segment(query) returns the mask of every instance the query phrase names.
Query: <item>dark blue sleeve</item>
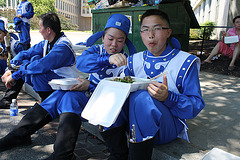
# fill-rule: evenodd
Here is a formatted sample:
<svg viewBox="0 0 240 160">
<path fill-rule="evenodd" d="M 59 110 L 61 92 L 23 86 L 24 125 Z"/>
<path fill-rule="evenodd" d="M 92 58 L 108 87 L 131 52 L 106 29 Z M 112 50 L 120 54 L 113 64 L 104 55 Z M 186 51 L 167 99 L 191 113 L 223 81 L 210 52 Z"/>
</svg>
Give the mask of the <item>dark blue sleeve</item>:
<svg viewBox="0 0 240 160">
<path fill-rule="evenodd" d="M 63 44 L 58 44 L 58 45 L 53 47 L 51 51 L 45 56 L 41 58 L 35 59 L 35 60 L 28 63 L 22 64 L 17 72 L 14 72 L 12 78 L 16 77 L 16 79 L 25 75 L 40 74 L 45 73 L 51 70 L 57 69 L 63 67 L 69 66 L 75 63 L 75 57 L 72 51 L 67 45 Z"/>
<path fill-rule="evenodd" d="M 90 48 L 89 49 L 84 51 L 81 55 L 77 57 L 77 61 L 76 65 L 79 70 L 85 73 L 95 73 L 101 70 L 103 66 L 110 66 L 109 59 L 110 54 L 99 54 L 99 47 L 94 46 Z"/>
<path fill-rule="evenodd" d="M 125 77 L 126 76 L 134 76 L 131 71 L 130 71 L 128 67 L 127 66 L 124 70 Z"/>
<path fill-rule="evenodd" d="M 22 51 L 24 50 L 24 45 L 22 43 L 18 43 L 17 47 L 14 49 L 15 53 L 17 54 Z"/>
<path fill-rule="evenodd" d="M 89 88 L 88 86 L 88 91 L 93 92 L 94 92 L 94 91 L 97 86 L 97 84 L 96 84 L 91 81 L 90 80 Z"/>
<path fill-rule="evenodd" d="M 21 17 L 26 17 L 28 19 L 32 18 L 34 14 L 34 10 L 32 5 L 33 4 L 29 3 L 26 8 L 27 13 L 22 14 Z"/>
<path fill-rule="evenodd" d="M 195 61 L 190 68 L 188 72 L 184 81 L 182 94 L 177 94 L 173 92 L 169 91 L 169 95 L 167 100 L 163 103 L 167 106 L 168 106 L 173 115 L 182 119 L 191 119 L 195 117 L 205 106 L 205 104 L 202 98 L 200 85 L 199 78 L 199 74 L 197 66 Z"/>
<path fill-rule="evenodd" d="M 24 50 L 20 52 L 11 60 L 11 64 L 17 65 L 21 65 L 23 62 L 23 60 L 29 60 L 30 62 L 31 57 L 36 56 L 34 55 L 38 55 L 42 57 L 43 55 L 43 51 L 44 41 L 41 42 L 35 45 L 27 50 Z"/>
</svg>

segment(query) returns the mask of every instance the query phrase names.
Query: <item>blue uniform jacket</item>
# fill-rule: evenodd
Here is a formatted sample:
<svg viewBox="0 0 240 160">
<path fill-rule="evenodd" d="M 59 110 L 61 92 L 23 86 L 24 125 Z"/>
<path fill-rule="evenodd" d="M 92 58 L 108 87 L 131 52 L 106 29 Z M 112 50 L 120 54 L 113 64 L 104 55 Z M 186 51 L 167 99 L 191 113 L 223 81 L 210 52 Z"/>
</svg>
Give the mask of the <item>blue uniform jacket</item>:
<svg viewBox="0 0 240 160">
<path fill-rule="evenodd" d="M 115 65 L 110 64 L 109 61 L 110 54 L 108 54 L 105 50 L 103 45 L 97 45 L 93 46 L 87 50 L 84 51 L 81 55 L 77 57 L 77 61 L 76 65 L 79 70 L 85 73 L 91 73 L 89 77 L 90 83 L 89 87 L 89 91 L 93 92 L 93 91 L 97 85 L 100 81 L 101 80 L 107 77 L 112 77 L 119 76 L 123 70 L 125 68 L 123 67 L 124 66 L 116 68 L 118 67 Z M 127 58 L 127 54 L 123 51 L 122 52 Z"/>
<path fill-rule="evenodd" d="M 15 72 L 12 74 L 12 78 L 16 80 L 26 75 L 37 74 L 47 73 L 49 71 L 63 67 L 65 67 L 70 66 L 75 64 L 75 56 L 74 51 L 73 51 L 69 42 L 64 41 L 63 43 L 56 43 L 60 40 L 57 41 L 49 52 L 46 56 L 43 56 L 44 50 L 44 45 L 46 40 L 44 40 L 29 49 L 21 52 L 15 57 L 11 60 L 11 64 L 17 65 L 21 65 L 19 70 Z M 60 39 L 66 37 L 64 34 L 63 36 L 58 39 Z"/>
<path fill-rule="evenodd" d="M 27 12 L 26 13 L 22 13 L 21 16 L 21 17 L 29 19 L 33 17 L 34 15 L 34 11 L 33 7 L 31 3 L 28 3 L 27 7 L 26 5 L 26 10 Z M 23 1 L 25 2 L 22 2 L 18 5 L 21 6 L 25 3 L 27 3 L 27 1 Z"/>
</svg>

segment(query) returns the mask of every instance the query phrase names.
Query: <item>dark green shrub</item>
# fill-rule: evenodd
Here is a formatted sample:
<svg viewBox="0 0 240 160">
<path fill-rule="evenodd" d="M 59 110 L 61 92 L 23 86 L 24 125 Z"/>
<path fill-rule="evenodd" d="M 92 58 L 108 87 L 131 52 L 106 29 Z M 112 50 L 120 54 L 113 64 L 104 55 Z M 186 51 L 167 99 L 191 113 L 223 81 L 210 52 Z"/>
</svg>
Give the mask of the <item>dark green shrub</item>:
<svg viewBox="0 0 240 160">
<path fill-rule="evenodd" d="M 62 31 L 63 30 L 76 30 L 78 29 L 78 25 L 71 23 L 71 20 L 68 18 L 62 15 L 58 14 L 61 24 Z M 31 29 L 36 30 L 40 29 L 39 28 L 39 18 L 36 16 L 34 16 L 31 20 Z"/>
<path fill-rule="evenodd" d="M 194 40 L 200 39 L 199 33 L 200 29 L 190 29 L 190 32 L 189 39 Z"/>
<path fill-rule="evenodd" d="M 6 6 L 6 2 L 2 0 L 0 0 L 0 7 L 2 8 Z"/>
<path fill-rule="evenodd" d="M 13 19 L 16 15 L 16 11 L 13 9 L 2 9 L 4 10 L 0 10 L 0 18 L 1 16 L 8 19 L 8 23 L 13 23 Z"/>
<path fill-rule="evenodd" d="M 210 22 L 208 21 L 200 25 L 203 26 L 208 26 L 210 27 L 201 27 L 201 28 L 199 32 L 200 35 L 199 35 L 202 40 L 203 38 L 204 28 L 205 28 L 205 32 L 204 39 L 210 40 L 211 36 L 214 35 L 214 32 L 213 32 L 215 28 L 214 29 L 215 23 L 216 22 Z"/>
<path fill-rule="evenodd" d="M 77 30 L 78 29 L 78 25 L 77 24 L 73 24 L 71 21 L 71 19 L 59 14 L 58 15 L 61 22 L 61 26 L 62 30 Z"/>
<path fill-rule="evenodd" d="M 190 32 L 189 39 L 203 39 L 204 27 L 205 29 L 205 35 L 204 39 L 210 40 L 211 36 L 214 35 L 214 32 L 213 32 L 215 28 L 214 29 L 215 23 L 216 22 L 210 22 L 208 21 L 200 25 L 203 26 L 199 29 L 190 29 Z"/>
<path fill-rule="evenodd" d="M 38 17 L 34 15 L 32 19 L 31 17 L 31 29 L 34 30 L 39 30 L 39 18 Z"/>
</svg>

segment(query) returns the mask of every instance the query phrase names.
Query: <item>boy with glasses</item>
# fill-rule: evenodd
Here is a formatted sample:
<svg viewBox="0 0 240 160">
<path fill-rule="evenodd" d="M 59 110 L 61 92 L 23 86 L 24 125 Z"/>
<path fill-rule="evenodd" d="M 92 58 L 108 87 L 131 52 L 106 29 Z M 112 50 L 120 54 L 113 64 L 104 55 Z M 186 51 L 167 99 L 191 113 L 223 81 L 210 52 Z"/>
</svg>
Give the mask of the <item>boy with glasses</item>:
<svg viewBox="0 0 240 160">
<path fill-rule="evenodd" d="M 129 144 L 129 160 L 150 160 L 152 155 L 153 144 L 163 144 L 168 143 L 179 137 L 189 141 L 187 133 L 187 125 L 185 119 L 191 119 L 198 115 L 198 114 L 205 106 L 201 93 L 199 78 L 200 60 L 195 56 L 180 50 L 180 43 L 175 39 L 171 39 L 172 46 L 166 42 L 172 32 L 167 14 L 157 9 L 152 9 L 146 11 L 141 18 L 141 29 L 140 34 L 143 41 L 148 50 L 134 54 L 128 57 L 128 66 L 124 72 L 127 77 L 128 75 L 141 78 L 152 78 L 168 70 L 169 74 L 157 78 L 148 86 L 147 90 L 140 90 L 131 93 L 128 99 L 129 101 L 129 113 L 125 115 L 121 114 L 113 125 L 101 132 L 109 137 L 105 136 L 105 140 L 113 158 L 124 160 L 126 152 L 122 152 L 128 147 L 126 143 L 117 143 L 126 139 L 125 129 L 125 125 L 129 126 L 130 137 Z M 119 127 L 112 127 L 117 125 L 118 123 Z"/>
</svg>

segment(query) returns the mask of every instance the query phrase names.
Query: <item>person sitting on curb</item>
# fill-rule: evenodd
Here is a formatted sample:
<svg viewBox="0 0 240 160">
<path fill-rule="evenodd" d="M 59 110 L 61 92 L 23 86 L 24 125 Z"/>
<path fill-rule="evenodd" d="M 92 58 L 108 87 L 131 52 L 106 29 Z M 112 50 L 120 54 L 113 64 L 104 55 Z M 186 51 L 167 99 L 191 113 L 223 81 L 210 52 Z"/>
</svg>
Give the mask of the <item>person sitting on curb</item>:
<svg viewBox="0 0 240 160">
<path fill-rule="evenodd" d="M 58 79 L 66 77 L 71 77 L 75 78 L 79 76 L 80 72 L 76 67 L 76 56 L 72 47 L 70 40 L 61 32 L 61 28 L 60 21 L 57 14 L 49 12 L 42 15 L 40 17 L 39 23 L 40 31 L 39 31 L 42 35 L 44 40 L 27 50 L 22 51 L 11 60 L 11 65 L 15 66 L 19 66 L 19 70 L 13 71 L 7 70 L 2 77 L 2 80 L 5 84 L 9 90 L 13 86 L 15 81 L 21 78 L 35 90 L 40 96 L 42 101 L 48 97 L 53 91 L 52 87 L 47 83 L 53 79 Z"/>
<path fill-rule="evenodd" d="M 82 121 L 81 114 L 91 95 L 97 84 L 103 79 L 107 77 L 114 77 L 120 75 L 127 64 L 127 54 L 123 51 L 124 44 L 127 44 L 130 54 L 137 52 L 129 39 L 127 39 L 130 27 L 130 20 L 125 16 L 121 14 L 114 14 L 109 17 L 104 30 L 95 34 L 88 38 L 87 43 L 87 47 L 92 46 L 87 50 L 84 51 L 81 55 L 77 57 L 77 67 L 81 72 L 90 73 L 89 80 L 85 79 L 79 79 L 79 83 L 71 88 L 70 91 L 58 90 L 53 93 L 40 104 L 36 103 L 32 109 L 24 116 L 14 130 L 0 140 L 0 152 L 21 145 L 27 145 L 31 143 L 31 135 L 35 133 L 39 129 L 54 119 L 59 117 L 59 123 L 58 130 L 54 146 L 54 152 L 46 160 L 70 160 L 75 159 L 74 151 L 80 128 Z M 103 44 L 91 46 L 102 37 Z"/>
<path fill-rule="evenodd" d="M 126 103 L 129 104 L 128 112 L 119 115 L 115 123 L 111 126 L 107 128 L 105 127 L 101 128 L 100 133 L 105 141 L 110 151 L 110 159 L 114 159 L 123 160 L 127 159 L 127 153 L 129 153 L 129 160 L 151 160 L 153 148 L 154 144 L 163 144 L 168 143 L 174 140 L 178 137 L 185 139 L 189 141 L 187 131 L 187 125 L 185 119 L 193 119 L 203 109 L 205 105 L 202 98 L 199 79 L 200 59 L 195 56 L 180 50 L 179 45 L 176 40 L 172 41 L 172 46 L 177 48 L 173 48 L 166 42 L 172 32 L 167 14 L 157 9 L 152 9 L 146 11 L 142 16 L 140 21 L 141 27 L 140 34 L 144 44 L 148 50 L 134 54 L 128 57 L 128 66 L 124 72 L 126 74 L 120 76 L 132 76 L 140 78 L 152 78 L 168 70 L 169 74 L 157 78 L 149 84 L 147 90 L 139 90 L 135 92 L 131 92 Z M 130 133 L 128 149 L 126 134 L 126 129 Z M 125 104 L 122 109 L 126 110 Z"/>
<path fill-rule="evenodd" d="M 7 59 L 8 57 L 7 52 L 7 48 L 6 43 L 4 39 L 5 35 L 6 37 L 8 32 L 5 27 L 7 22 L 6 22 L 2 19 L 0 19 L 0 47 L 2 51 L 1 50 L 0 63 L 0 73 L 2 76 L 5 72 L 7 68 L 8 71 L 7 63 Z M 9 109 L 12 99 L 16 99 L 17 96 L 21 89 L 24 82 L 23 80 L 19 80 L 21 81 L 17 81 L 16 84 L 11 88 L 13 89 L 8 89 L 3 97 L 0 101 L 0 109 Z M 24 45 L 20 42 L 19 41 L 17 35 L 16 35 L 13 33 L 9 33 L 11 37 L 10 39 L 10 43 L 8 44 L 10 48 L 11 58 L 15 57 L 19 52 L 24 50 Z"/>
<path fill-rule="evenodd" d="M 230 47 L 226 44 L 224 42 L 224 37 L 229 36 L 235 36 L 237 35 L 240 40 L 240 16 L 236 16 L 233 20 L 233 22 L 234 28 L 229 29 L 227 32 L 227 33 L 224 31 L 222 31 L 223 38 L 222 41 L 218 42 L 216 46 L 213 49 L 210 54 L 201 64 L 209 63 L 213 63 L 211 61 L 212 58 L 220 52 L 221 53 L 224 55 L 229 57 L 232 58 L 232 59 L 229 65 L 228 70 L 231 71 L 235 69 L 236 68 L 235 63 L 236 61 L 239 56 L 240 52 L 240 42 L 234 43 L 231 44 Z"/>
</svg>

